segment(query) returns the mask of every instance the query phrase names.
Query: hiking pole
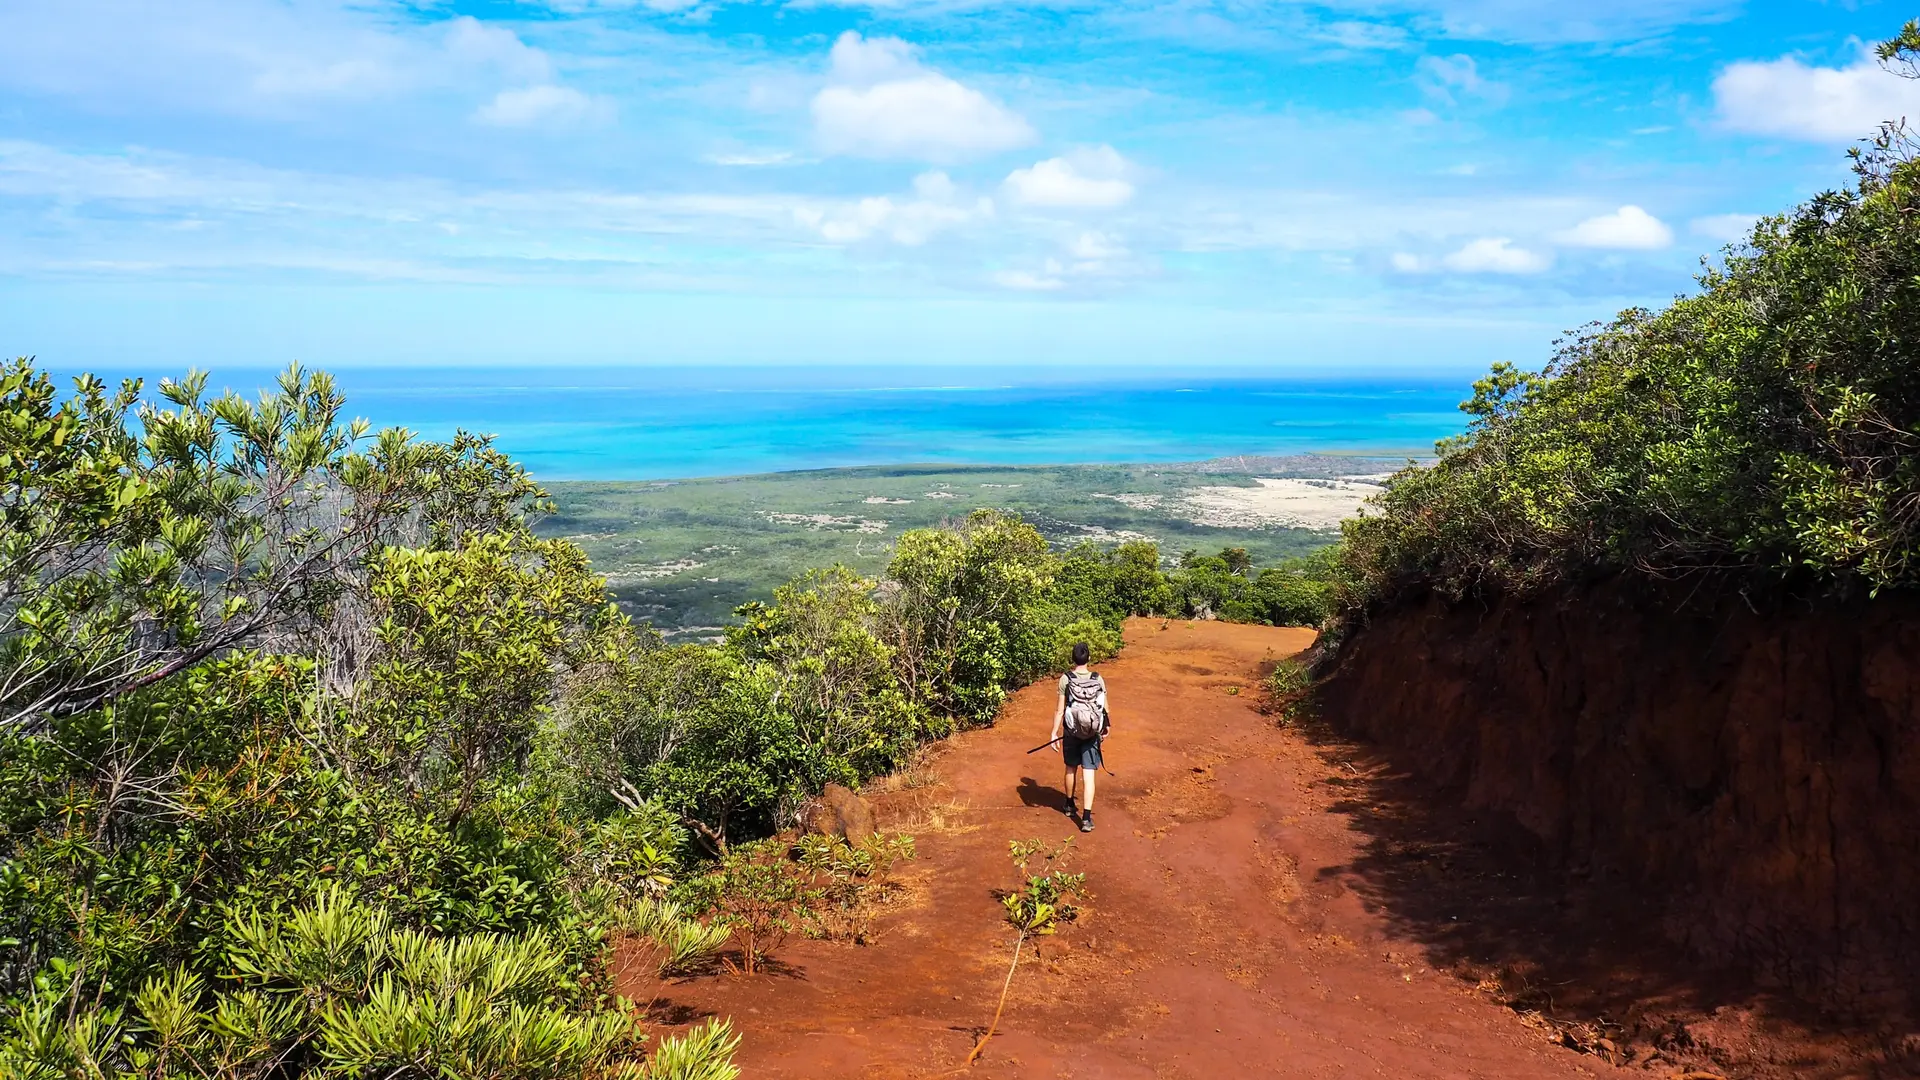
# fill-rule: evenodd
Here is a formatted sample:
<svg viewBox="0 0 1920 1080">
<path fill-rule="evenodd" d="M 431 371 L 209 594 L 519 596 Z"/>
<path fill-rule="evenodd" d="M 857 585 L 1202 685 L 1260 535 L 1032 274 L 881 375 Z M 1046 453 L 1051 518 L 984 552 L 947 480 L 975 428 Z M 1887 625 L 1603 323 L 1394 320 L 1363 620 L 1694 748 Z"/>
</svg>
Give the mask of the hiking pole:
<svg viewBox="0 0 1920 1080">
<path fill-rule="evenodd" d="M 1025 752 L 1030 755 L 1039 751 L 1043 750 L 1060 742 L 1062 738 L 1055 738 Z"/>
</svg>

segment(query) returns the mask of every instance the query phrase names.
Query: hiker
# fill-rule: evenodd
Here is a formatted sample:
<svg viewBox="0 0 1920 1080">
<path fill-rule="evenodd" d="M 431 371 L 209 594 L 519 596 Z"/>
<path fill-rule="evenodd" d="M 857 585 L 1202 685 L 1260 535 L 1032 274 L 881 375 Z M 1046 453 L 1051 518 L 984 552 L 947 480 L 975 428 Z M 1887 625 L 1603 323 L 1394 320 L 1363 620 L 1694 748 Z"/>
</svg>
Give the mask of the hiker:
<svg viewBox="0 0 1920 1080">
<path fill-rule="evenodd" d="M 1105 682 L 1101 676 L 1088 670 L 1090 651 L 1085 641 L 1072 647 L 1073 668 L 1061 678 L 1052 729 L 1052 738 L 1061 742 L 1064 759 L 1068 817 L 1075 821 L 1082 833 L 1094 831 L 1093 810 L 1096 774 L 1102 766 L 1101 741 L 1110 729 Z"/>
</svg>

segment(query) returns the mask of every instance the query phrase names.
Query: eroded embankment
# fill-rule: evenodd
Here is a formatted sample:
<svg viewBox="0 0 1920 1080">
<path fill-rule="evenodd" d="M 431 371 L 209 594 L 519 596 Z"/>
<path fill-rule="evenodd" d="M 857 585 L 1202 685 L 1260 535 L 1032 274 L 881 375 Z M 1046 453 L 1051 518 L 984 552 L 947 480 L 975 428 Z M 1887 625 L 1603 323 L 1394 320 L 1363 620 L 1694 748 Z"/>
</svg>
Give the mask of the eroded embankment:
<svg viewBox="0 0 1920 1080">
<path fill-rule="evenodd" d="M 1460 795 L 1468 807 L 1505 811 L 1537 837 L 1548 858 L 1575 877 L 1610 878 L 1655 899 L 1669 935 L 1697 955 L 1739 964 L 1764 984 L 1854 1016 L 1914 1017 L 1920 998 L 1920 622 L 1920 603 L 1908 598 L 1755 607 L 1737 593 L 1703 601 L 1705 591 L 1616 580 L 1549 598 L 1450 604 L 1429 596 L 1378 614 L 1347 641 L 1319 699 L 1326 720 L 1381 745 L 1400 762 Z"/>
</svg>

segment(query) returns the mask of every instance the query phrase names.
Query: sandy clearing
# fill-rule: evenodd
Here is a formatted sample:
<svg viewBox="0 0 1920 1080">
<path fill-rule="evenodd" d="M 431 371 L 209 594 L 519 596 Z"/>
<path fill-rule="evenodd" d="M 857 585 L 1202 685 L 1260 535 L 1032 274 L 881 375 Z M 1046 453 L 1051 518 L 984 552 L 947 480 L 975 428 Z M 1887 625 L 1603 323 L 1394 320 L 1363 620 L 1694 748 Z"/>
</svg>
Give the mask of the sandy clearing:
<svg viewBox="0 0 1920 1080">
<path fill-rule="evenodd" d="M 1109 494 L 1096 492 L 1092 494 L 1092 498 L 1112 500 L 1133 509 L 1156 509 L 1161 505 L 1162 497 L 1156 494 L 1130 493 Z"/>
<path fill-rule="evenodd" d="M 888 526 L 886 521 L 847 516 L 840 516 L 825 514 L 805 514 L 762 511 L 761 516 L 772 524 L 798 526 L 814 531 L 849 531 L 865 534 L 876 534 L 885 532 Z"/>
<path fill-rule="evenodd" d="M 701 568 L 706 564 L 692 559 L 682 559 L 634 567 L 619 568 L 608 572 L 603 576 L 611 583 L 630 581 L 649 581 L 673 576 Z"/>
<path fill-rule="evenodd" d="M 1254 487 L 1200 487 L 1185 494 L 1182 509 L 1187 520 L 1203 525 L 1227 528 L 1255 528 L 1269 525 L 1313 529 L 1336 529 L 1342 519 L 1358 515 L 1365 500 L 1383 490 L 1378 484 L 1345 479 L 1284 479 L 1256 478 Z"/>
</svg>

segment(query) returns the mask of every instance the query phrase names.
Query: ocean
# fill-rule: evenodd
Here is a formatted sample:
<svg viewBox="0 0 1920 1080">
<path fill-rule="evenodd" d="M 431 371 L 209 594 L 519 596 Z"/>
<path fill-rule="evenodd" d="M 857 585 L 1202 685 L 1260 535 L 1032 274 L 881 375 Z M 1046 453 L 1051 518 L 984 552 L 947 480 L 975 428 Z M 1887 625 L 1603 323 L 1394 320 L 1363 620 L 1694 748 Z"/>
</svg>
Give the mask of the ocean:
<svg viewBox="0 0 1920 1080">
<path fill-rule="evenodd" d="M 460 429 L 495 434 L 498 444 L 543 480 L 673 479 L 851 466 L 919 463 L 990 464 L 1142 463 L 1202 460 L 1219 456 L 1321 452 L 1418 457 L 1464 426 L 1456 405 L 1470 393 L 1466 380 L 1213 376 L 1148 373 L 1037 372 L 1002 368 L 901 368 L 486 368 L 336 369 L 351 414 L 441 439 Z M 211 385 L 251 393 L 272 380 L 271 371 L 214 371 Z"/>
</svg>

